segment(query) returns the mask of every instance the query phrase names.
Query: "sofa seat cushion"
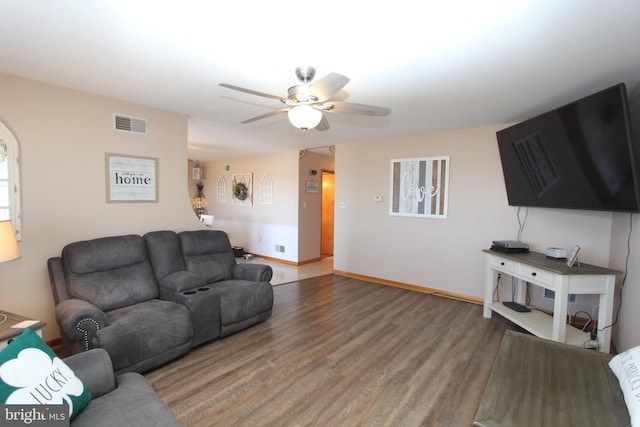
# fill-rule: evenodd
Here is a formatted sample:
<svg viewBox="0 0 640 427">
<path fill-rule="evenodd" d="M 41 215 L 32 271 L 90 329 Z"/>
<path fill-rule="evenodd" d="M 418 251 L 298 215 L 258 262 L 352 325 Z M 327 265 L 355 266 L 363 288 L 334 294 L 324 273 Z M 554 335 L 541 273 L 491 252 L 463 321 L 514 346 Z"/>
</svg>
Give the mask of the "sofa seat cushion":
<svg viewBox="0 0 640 427">
<path fill-rule="evenodd" d="M 141 303 L 106 312 L 110 325 L 97 331 L 93 343 L 94 347 L 104 348 L 109 354 L 116 372 L 125 367 L 133 366 L 140 362 L 164 353 L 170 354 L 168 351 L 186 345 L 186 351 L 190 347 L 192 336 L 192 325 L 188 308 L 183 305 L 163 300 L 154 299 Z"/>
<path fill-rule="evenodd" d="M 143 376 L 137 373 L 125 373 L 117 377 L 118 387 L 109 393 L 91 401 L 82 413 L 77 416 L 71 424 L 72 427 L 79 427 L 83 426 L 92 427 L 132 426 L 140 427 L 182 426 L 164 403 L 157 395 Z"/>
<path fill-rule="evenodd" d="M 269 282 L 256 282 L 233 279 L 209 284 L 211 291 L 219 295 L 220 299 L 220 314 L 221 326 L 226 326 L 252 318 L 259 314 L 266 313 L 270 313 L 273 305 L 273 289 Z"/>
</svg>

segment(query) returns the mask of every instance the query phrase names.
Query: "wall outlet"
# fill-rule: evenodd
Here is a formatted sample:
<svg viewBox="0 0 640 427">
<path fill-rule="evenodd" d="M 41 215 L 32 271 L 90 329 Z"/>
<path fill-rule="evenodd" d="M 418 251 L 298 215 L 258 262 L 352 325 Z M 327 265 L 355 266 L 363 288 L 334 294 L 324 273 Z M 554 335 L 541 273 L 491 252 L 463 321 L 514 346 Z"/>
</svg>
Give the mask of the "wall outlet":
<svg viewBox="0 0 640 427">
<path fill-rule="evenodd" d="M 555 291 L 544 288 L 544 298 L 547 299 L 554 299 L 555 297 Z M 569 303 L 575 304 L 577 302 L 577 298 L 576 294 L 570 294 L 569 293 L 568 298 Z"/>
<path fill-rule="evenodd" d="M 275 245 L 275 251 L 277 252 L 284 253 L 285 251 L 285 246 L 283 245 Z"/>
</svg>

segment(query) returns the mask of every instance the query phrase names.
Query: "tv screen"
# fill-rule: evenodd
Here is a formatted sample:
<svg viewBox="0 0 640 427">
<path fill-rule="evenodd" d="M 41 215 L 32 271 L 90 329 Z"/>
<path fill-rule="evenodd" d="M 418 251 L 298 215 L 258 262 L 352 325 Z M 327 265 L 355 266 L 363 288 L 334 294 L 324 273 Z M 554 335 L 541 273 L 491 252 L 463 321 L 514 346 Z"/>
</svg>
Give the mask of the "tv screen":
<svg viewBox="0 0 640 427">
<path fill-rule="evenodd" d="M 621 83 L 602 91 L 497 132 L 497 137 L 509 205 L 518 206 L 612 211 L 639 212 L 639 207 L 638 145 L 633 138 L 630 112 L 625 84 Z"/>
</svg>

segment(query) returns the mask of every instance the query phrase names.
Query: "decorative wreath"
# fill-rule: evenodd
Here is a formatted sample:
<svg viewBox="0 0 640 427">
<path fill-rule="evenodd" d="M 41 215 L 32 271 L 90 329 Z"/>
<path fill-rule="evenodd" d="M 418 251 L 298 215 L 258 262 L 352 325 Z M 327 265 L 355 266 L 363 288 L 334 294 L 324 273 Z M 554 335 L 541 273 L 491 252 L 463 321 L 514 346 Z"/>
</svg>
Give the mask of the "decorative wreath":
<svg viewBox="0 0 640 427">
<path fill-rule="evenodd" d="M 247 199 L 249 194 L 247 193 L 249 192 L 248 188 L 246 184 L 242 182 L 239 182 L 234 184 L 233 189 L 233 193 L 235 198 L 239 200 L 243 201 Z"/>
</svg>

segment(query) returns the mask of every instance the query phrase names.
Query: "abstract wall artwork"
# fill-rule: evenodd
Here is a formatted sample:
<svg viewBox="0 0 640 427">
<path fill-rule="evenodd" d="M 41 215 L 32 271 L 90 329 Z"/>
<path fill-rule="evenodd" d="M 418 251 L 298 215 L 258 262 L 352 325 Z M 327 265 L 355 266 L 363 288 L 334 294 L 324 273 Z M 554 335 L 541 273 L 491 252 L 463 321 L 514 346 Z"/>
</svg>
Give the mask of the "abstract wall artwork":
<svg viewBox="0 0 640 427">
<path fill-rule="evenodd" d="M 448 196 L 449 170 L 450 160 L 449 156 L 397 159 L 391 160 L 390 215 L 435 218 L 447 218 Z"/>
</svg>

